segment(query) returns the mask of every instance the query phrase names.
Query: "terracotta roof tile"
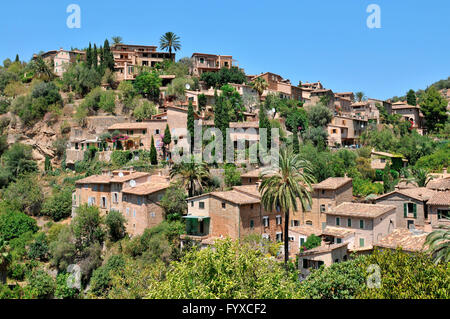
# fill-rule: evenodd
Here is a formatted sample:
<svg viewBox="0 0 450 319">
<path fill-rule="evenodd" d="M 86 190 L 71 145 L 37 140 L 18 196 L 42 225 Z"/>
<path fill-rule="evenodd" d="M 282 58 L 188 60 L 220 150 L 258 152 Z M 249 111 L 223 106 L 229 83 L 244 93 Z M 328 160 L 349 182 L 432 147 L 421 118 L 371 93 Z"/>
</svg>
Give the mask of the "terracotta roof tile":
<svg viewBox="0 0 450 319">
<path fill-rule="evenodd" d="M 305 251 L 304 252 L 299 254 L 299 256 L 304 256 L 316 254 L 320 254 L 330 252 L 336 249 L 343 248 L 341 247 L 345 247 L 349 244 L 347 243 L 342 243 L 338 244 L 324 245 Z"/>
<path fill-rule="evenodd" d="M 210 193 L 212 197 L 213 196 L 239 205 L 250 204 L 256 204 L 260 203 L 260 199 L 253 197 L 255 196 L 250 196 L 238 191 L 232 190 L 233 191 L 219 192 L 214 192 Z"/>
<path fill-rule="evenodd" d="M 123 194 L 124 193 L 143 196 L 144 195 L 148 195 L 165 189 L 169 187 L 171 183 L 167 182 L 159 182 L 161 183 L 155 182 L 148 182 L 139 185 L 135 187 L 130 187 L 122 190 Z"/>
<path fill-rule="evenodd" d="M 446 190 L 450 190 L 450 178 L 442 178 L 440 179 L 432 180 L 428 183 L 426 187 L 430 189 L 443 191 Z"/>
<path fill-rule="evenodd" d="M 343 177 L 331 177 L 327 179 L 318 184 L 316 184 L 312 187 L 315 189 L 329 189 L 333 190 L 337 189 L 350 182 L 353 180 L 351 178 Z"/>
<path fill-rule="evenodd" d="M 355 203 L 346 202 L 339 205 L 326 214 L 332 215 L 345 216 L 351 216 L 367 218 L 375 218 L 381 216 L 390 211 L 395 211 L 396 207 L 392 205 L 369 204 Z"/>
<path fill-rule="evenodd" d="M 97 184 L 109 184 L 111 177 L 106 175 L 93 175 L 76 181 L 76 184 L 88 184 L 92 183 Z"/>
<path fill-rule="evenodd" d="M 424 232 L 416 231 L 412 231 L 408 229 L 395 229 L 392 233 L 388 235 L 381 238 L 376 245 L 380 247 L 387 248 L 395 249 L 399 247 L 403 250 L 408 251 L 420 251 L 424 249 L 424 244 L 428 233 Z"/>
<path fill-rule="evenodd" d="M 327 235 L 340 238 L 344 238 L 355 233 L 354 231 L 340 227 L 326 226 L 324 230 L 323 230 L 321 234 L 323 235 Z"/>
<path fill-rule="evenodd" d="M 150 174 L 145 172 L 133 172 L 133 173 L 126 175 L 122 176 L 124 177 L 114 176 L 111 180 L 111 182 L 118 183 L 122 183 L 135 179 L 146 176 L 150 176 Z"/>
<path fill-rule="evenodd" d="M 450 191 L 446 191 L 444 192 L 436 192 L 427 202 L 428 205 L 441 206 L 450 206 Z"/>
</svg>

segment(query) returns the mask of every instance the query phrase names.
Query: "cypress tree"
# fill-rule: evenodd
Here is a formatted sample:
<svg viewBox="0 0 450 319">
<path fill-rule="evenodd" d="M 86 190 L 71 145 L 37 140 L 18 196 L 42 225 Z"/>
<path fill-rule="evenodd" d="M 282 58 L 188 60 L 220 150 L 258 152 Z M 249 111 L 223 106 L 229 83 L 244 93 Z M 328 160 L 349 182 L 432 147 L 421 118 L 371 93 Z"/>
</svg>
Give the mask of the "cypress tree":
<svg viewBox="0 0 450 319">
<path fill-rule="evenodd" d="M 86 64 L 88 68 L 91 68 L 92 66 L 92 46 L 90 42 L 89 45 L 89 46 L 87 50 L 86 57 Z"/>
<path fill-rule="evenodd" d="M 170 145 L 171 141 L 171 133 L 168 124 L 166 124 L 166 127 L 164 132 L 163 143 L 164 159 L 166 158 L 167 151 L 166 147 Z"/>
<path fill-rule="evenodd" d="M 152 165 L 156 165 L 158 164 L 157 157 L 157 153 L 156 148 L 154 142 L 154 137 L 152 136 L 150 152 L 150 157 L 151 163 Z"/>
<path fill-rule="evenodd" d="M 271 125 L 269 120 L 265 112 L 263 105 L 261 103 L 259 111 L 259 128 L 266 128 L 267 130 L 267 146 L 266 144 L 267 150 L 270 149 L 271 143 Z"/>
<path fill-rule="evenodd" d="M 19 56 L 20 55 L 16 54 L 15 62 L 20 62 Z"/>
<path fill-rule="evenodd" d="M 190 135 L 190 150 L 192 154 L 194 147 L 194 128 L 195 124 L 194 111 L 192 103 L 192 101 L 189 101 L 188 111 L 187 118 L 187 128 Z"/>
<path fill-rule="evenodd" d="M 294 130 L 293 135 L 293 150 L 294 154 L 299 154 L 300 148 L 299 140 L 298 135 L 298 134 L 297 130 Z"/>
<path fill-rule="evenodd" d="M 417 100 L 416 95 L 414 91 L 414 89 L 413 91 L 412 89 L 407 92 L 407 103 L 410 105 L 414 105 L 414 107 L 417 103 Z"/>
<path fill-rule="evenodd" d="M 98 67 L 98 53 L 97 48 L 95 43 L 94 46 L 92 58 L 92 65 L 96 70 Z"/>
<path fill-rule="evenodd" d="M 104 65 L 105 69 L 108 68 L 112 71 L 114 70 L 114 57 L 110 49 L 109 41 L 106 39 L 104 43 L 103 51 Z"/>
</svg>

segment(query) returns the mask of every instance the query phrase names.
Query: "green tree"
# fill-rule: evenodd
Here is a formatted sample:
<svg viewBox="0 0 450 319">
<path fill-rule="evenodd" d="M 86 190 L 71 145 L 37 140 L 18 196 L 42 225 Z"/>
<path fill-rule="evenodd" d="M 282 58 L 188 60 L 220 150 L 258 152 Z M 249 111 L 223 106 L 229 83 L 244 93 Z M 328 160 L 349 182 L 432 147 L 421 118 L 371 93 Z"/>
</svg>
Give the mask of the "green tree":
<svg viewBox="0 0 450 319">
<path fill-rule="evenodd" d="M 76 214 L 71 224 L 75 238 L 77 242 L 77 246 L 85 248 L 95 243 L 99 243 L 103 241 L 104 233 L 102 226 L 102 218 L 100 215 L 99 209 L 95 206 L 89 206 L 86 204 L 81 206 L 76 209 Z"/>
<path fill-rule="evenodd" d="M 262 176 L 263 180 L 259 188 L 261 195 L 261 205 L 268 211 L 277 210 L 284 214 L 284 245 L 285 263 L 286 267 L 289 259 L 289 221 L 290 213 L 298 210 L 297 198 L 300 202 L 301 206 L 304 212 L 307 207 L 311 205 L 311 184 L 314 183 L 314 177 L 311 175 L 312 171 L 310 163 L 301 159 L 299 155 L 294 155 L 291 150 L 284 148 L 280 150 L 279 159 L 279 169 L 270 169 L 262 172 Z"/>
<path fill-rule="evenodd" d="M 123 38 L 119 36 L 114 36 L 113 38 L 112 36 L 113 43 L 114 45 L 119 44 L 121 44 L 123 40 Z"/>
<path fill-rule="evenodd" d="M 118 211 L 114 210 L 111 210 L 107 216 L 106 215 L 105 223 L 108 229 L 108 233 L 111 240 L 116 241 L 117 241 L 125 237 L 126 233 L 126 220 L 122 214 Z"/>
<path fill-rule="evenodd" d="M 90 42 L 89 45 L 89 46 L 86 52 L 86 65 L 88 68 L 92 68 L 93 60 L 92 46 Z"/>
<path fill-rule="evenodd" d="M 325 127 L 330 123 L 333 116 L 333 114 L 329 108 L 328 107 L 321 104 L 318 104 L 311 107 L 307 110 L 308 116 L 308 122 L 311 127 Z"/>
<path fill-rule="evenodd" d="M 102 68 L 103 70 L 108 69 L 109 69 L 112 71 L 114 71 L 114 64 L 115 66 L 114 58 L 113 54 L 110 48 L 109 41 L 106 39 L 104 43 L 103 50 L 103 63 Z"/>
<path fill-rule="evenodd" d="M 214 249 L 209 247 L 202 250 L 194 249 L 190 251 L 178 262 L 172 262 L 171 267 L 163 278 L 159 280 L 155 275 L 148 285 L 153 288 L 147 290 L 147 298 L 210 299 L 271 299 L 298 298 L 296 291 L 298 286 L 297 275 L 288 275 L 279 263 L 273 259 L 265 257 L 259 249 L 254 249 L 248 244 L 242 244 L 228 240 L 217 240 L 214 245 Z"/>
<path fill-rule="evenodd" d="M 135 107 L 133 111 L 133 115 L 138 121 L 142 121 L 146 119 L 150 119 L 151 117 L 157 113 L 157 109 L 154 103 L 146 100 L 145 100 L 138 102 L 136 107 Z"/>
<path fill-rule="evenodd" d="M 160 89 L 162 82 L 161 78 L 154 72 L 148 73 L 150 72 L 143 72 L 137 76 L 135 80 L 134 85 L 137 91 L 144 96 L 148 97 L 154 100 L 159 99 Z"/>
<path fill-rule="evenodd" d="M 151 163 L 152 165 L 156 165 L 158 164 L 157 155 L 157 151 L 154 142 L 153 134 L 152 137 L 150 151 L 150 157 Z"/>
<path fill-rule="evenodd" d="M 165 219 L 170 221 L 177 220 L 187 213 L 187 207 L 186 196 L 185 192 L 182 187 L 179 183 L 175 183 L 170 186 L 165 192 L 160 202 L 161 206 L 164 210 L 165 214 Z"/>
<path fill-rule="evenodd" d="M 355 95 L 355 97 L 357 102 L 363 102 L 361 101 L 365 100 L 365 96 L 364 92 L 358 91 L 360 92 L 356 92 Z"/>
<path fill-rule="evenodd" d="M 12 211 L 7 211 L 7 212 L 0 214 L 0 239 L 9 240 L 19 237 L 23 234 L 29 232 L 37 232 L 38 228 L 36 221 L 22 212 Z"/>
<path fill-rule="evenodd" d="M 51 197 L 46 199 L 43 203 L 41 213 L 45 215 L 50 216 L 54 221 L 58 221 L 66 218 L 71 215 L 72 207 L 72 189 L 68 187 L 55 192 Z"/>
<path fill-rule="evenodd" d="M 189 143 L 190 147 L 190 151 L 192 155 L 194 148 L 194 135 L 195 125 L 195 121 L 193 105 L 191 101 L 189 101 L 188 111 L 187 118 L 187 129 L 189 133 L 190 137 Z"/>
<path fill-rule="evenodd" d="M 450 260 L 450 227 L 446 226 L 442 226 L 441 229 L 436 230 L 427 235 L 425 245 L 428 246 L 428 251 L 433 254 L 434 259 L 436 263 L 442 262 L 443 264 L 447 264 Z"/>
<path fill-rule="evenodd" d="M 262 100 L 262 96 L 264 92 L 268 87 L 268 83 L 267 82 L 264 78 L 260 77 L 257 77 L 251 84 L 253 89 L 255 89 L 258 93 L 260 102 Z"/>
<path fill-rule="evenodd" d="M 206 108 L 207 102 L 207 98 L 205 94 L 199 94 L 198 97 L 198 111 L 200 112 L 205 110 Z"/>
<path fill-rule="evenodd" d="M 447 109 L 448 101 L 442 97 L 439 91 L 434 87 L 432 86 L 427 89 L 420 99 L 420 108 L 423 113 L 425 118 L 426 126 L 429 131 L 437 131 L 442 128 L 448 120 Z"/>
<path fill-rule="evenodd" d="M 209 169 L 206 163 L 197 163 L 192 156 L 189 162 L 183 162 L 175 164 L 171 167 L 170 172 L 170 177 L 174 178 L 178 177 L 184 189 L 188 191 L 189 197 L 195 196 L 194 194 L 202 191 L 203 187 L 206 183 L 210 176 Z"/>
<path fill-rule="evenodd" d="M 166 158 L 167 154 L 167 150 L 170 145 L 172 141 L 172 139 L 170 129 L 168 124 L 166 124 L 166 127 L 164 133 L 163 140 L 162 138 L 163 145 L 164 161 Z"/>
<path fill-rule="evenodd" d="M 321 239 L 320 237 L 313 234 L 309 236 L 308 235 L 306 242 L 305 240 L 304 246 L 305 250 L 307 250 L 315 248 L 321 245 Z"/>
<path fill-rule="evenodd" d="M 240 185 L 241 185 L 241 177 L 240 172 L 239 172 L 234 164 L 229 164 L 225 165 L 224 177 L 224 181 L 226 186 L 229 187 Z"/>
<path fill-rule="evenodd" d="M 0 238 L 0 285 L 6 283 L 8 268 L 11 263 L 12 259 L 12 257 L 8 250 L 7 243 L 1 236 Z"/>
<path fill-rule="evenodd" d="M 407 92 L 406 100 L 407 98 L 407 104 L 412 105 L 414 105 L 414 107 L 417 103 L 417 99 L 414 89 L 413 91 L 412 89 Z"/>
<path fill-rule="evenodd" d="M 170 55 L 172 55 L 172 51 L 177 51 L 181 49 L 180 37 L 175 34 L 176 33 L 170 32 L 166 32 L 165 34 L 161 36 L 160 41 L 160 49 L 169 51 Z"/>
<path fill-rule="evenodd" d="M 300 150 L 300 146 L 299 139 L 298 135 L 297 130 L 294 130 L 292 136 L 292 146 L 294 154 L 299 154 Z"/>
<path fill-rule="evenodd" d="M 24 211 L 26 213 L 30 215 L 39 215 L 41 211 L 41 206 L 44 199 L 42 188 L 38 183 L 36 177 L 32 176 L 24 176 L 9 184 L 7 188 L 4 190 L 2 198 L 3 200 L 8 202 L 11 206 L 20 211 Z"/>
</svg>

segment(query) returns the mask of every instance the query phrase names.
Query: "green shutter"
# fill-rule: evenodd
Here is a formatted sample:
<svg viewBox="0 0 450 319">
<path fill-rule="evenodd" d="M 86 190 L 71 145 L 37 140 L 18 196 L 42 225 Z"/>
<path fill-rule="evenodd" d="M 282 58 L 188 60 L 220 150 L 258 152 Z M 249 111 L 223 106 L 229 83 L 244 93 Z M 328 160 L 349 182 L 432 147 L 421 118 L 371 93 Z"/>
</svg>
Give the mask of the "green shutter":
<svg viewBox="0 0 450 319">
<path fill-rule="evenodd" d="M 413 210 L 414 218 L 417 218 L 417 204 L 413 204 Z"/>
<path fill-rule="evenodd" d="M 407 203 L 404 203 L 404 217 L 407 218 Z"/>
<path fill-rule="evenodd" d="M 364 238 L 360 238 L 359 242 L 360 246 L 360 247 L 364 247 Z"/>
</svg>

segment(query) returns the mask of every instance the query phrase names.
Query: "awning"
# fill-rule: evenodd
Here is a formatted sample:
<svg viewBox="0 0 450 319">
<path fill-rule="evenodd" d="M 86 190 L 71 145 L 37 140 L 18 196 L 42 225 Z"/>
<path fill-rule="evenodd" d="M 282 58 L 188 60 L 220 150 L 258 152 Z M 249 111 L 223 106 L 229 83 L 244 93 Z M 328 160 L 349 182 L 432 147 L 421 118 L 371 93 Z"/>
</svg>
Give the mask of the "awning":
<svg viewBox="0 0 450 319">
<path fill-rule="evenodd" d="M 206 216 L 184 216 L 181 218 L 190 219 L 197 219 L 198 221 L 202 221 L 206 219 L 210 219 L 210 217 Z"/>
</svg>

